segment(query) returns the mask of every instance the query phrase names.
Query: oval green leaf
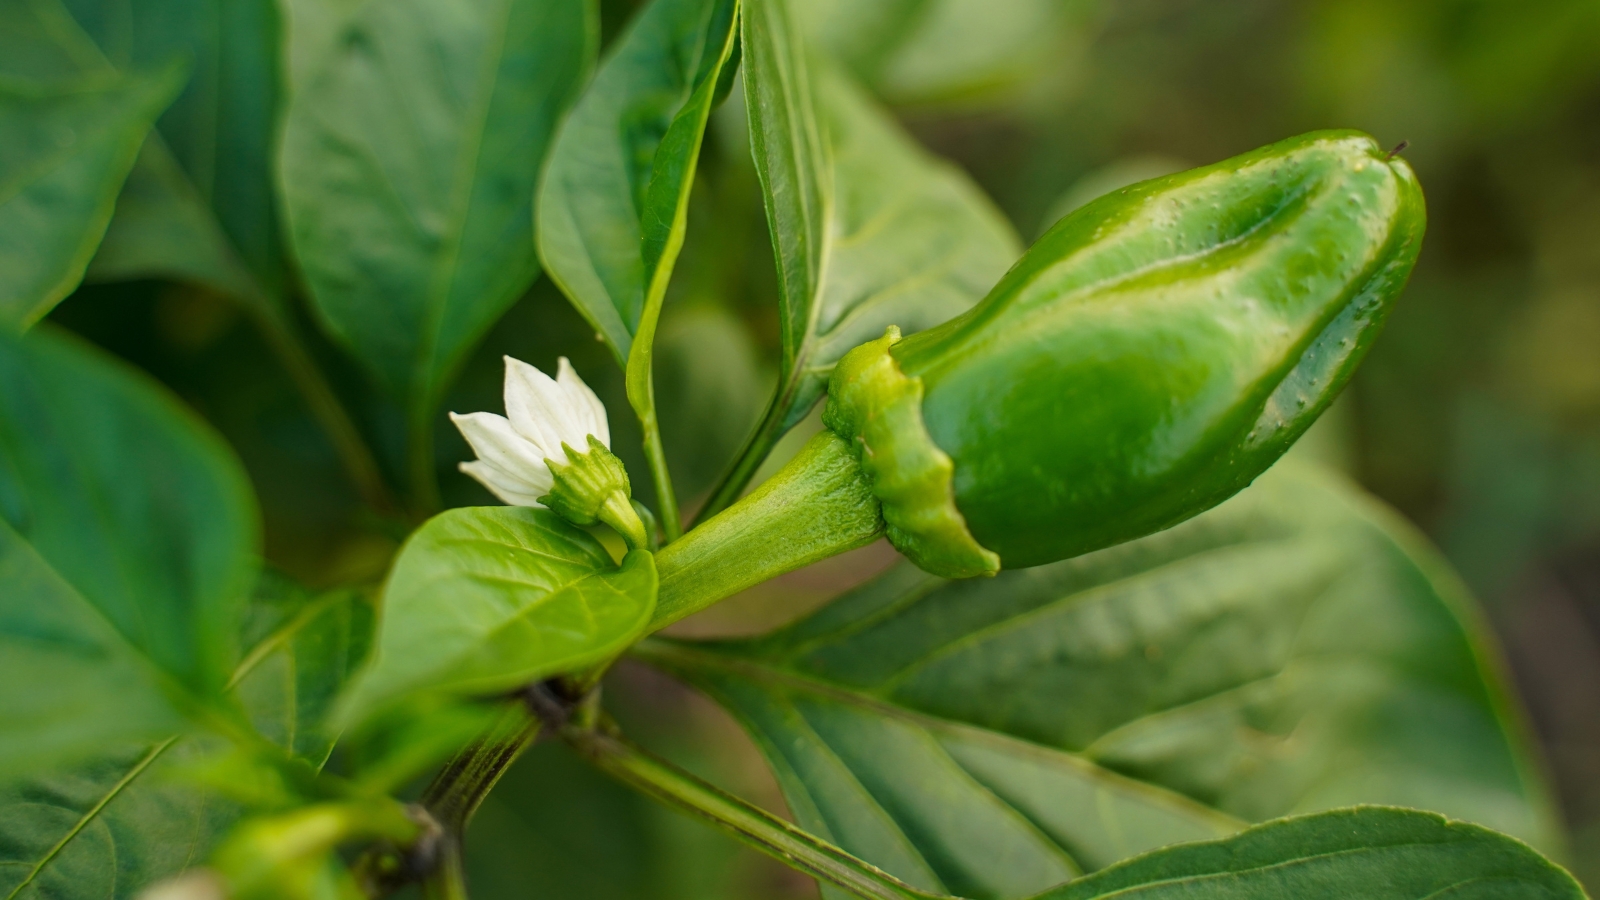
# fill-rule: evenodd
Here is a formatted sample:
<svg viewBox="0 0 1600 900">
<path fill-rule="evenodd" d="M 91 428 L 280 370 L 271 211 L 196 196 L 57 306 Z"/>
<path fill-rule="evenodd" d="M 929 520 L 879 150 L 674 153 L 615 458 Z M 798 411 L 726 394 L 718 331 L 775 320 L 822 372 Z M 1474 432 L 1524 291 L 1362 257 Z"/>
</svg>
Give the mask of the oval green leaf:
<svg viewBox="0 0 1600 900">
<path fill-rule="evenodd" d="M 1556 843 L 1549 806 L 1484 628 L 1456 579 L 1411 528 L 1333 477 L 1286 463 L 1231 501 L 1167 532 L 1062 563 L 950 583 L 905 566 L 768 638 L 696 645 L 649 641 L 639 652 L 709 692 L 742 719 L 765 751 L 801 824 L 920 888 L 971 897 L 1020 897 L 1042 889 L 1060 871 L 1094 871 L 1156 846 L 1226 833 L 1251 821 L 1366 802 L 1436 809 L 1549 847 Z"/>
<path fill-rule="evenodd" d="M 548 272 L 626 368 L 636 334 L 652 333 L 686 229 L 687 203 L 707 122 L 724 69 L 731 65 L 738 0 L 652 0 L 627 27 L 603 62 L 596 77 L 561 128 L 540 187 L 538 221 L 539 253 Z"/>
<path fill-rule="evenodd" d="M 451 509 L 427 522 L 405 544 L 388 580 L 373 667 L 355 685 L 346 705 L 346 717 L 357 721 L 406 697 L 431 694 L 461 696 L 494 695 L 599 662 L 622 651 L 646 626 L 654 609 L 657 585 L 653 557 L 646 551 L 633 551 L 617 567 L 595 539 L 546 510 L 519 506 Z"/>
<path fill-rule="evenodd" d="M 539 270 L 532 239 L 534 187 L 553 131 L 591 65 L 598 33 L 594 3 L 580 0 L 458 0 L 422 5 L 396 0 L 373 0 L 339 22 L 339 34 L 291 96 L 284 132 L 281 173 L 292 241 L 319 316 L 391 393 L 407 401 L 414 415 L 426 416 L 462 355 L 530 285 Z"/>
</svg>

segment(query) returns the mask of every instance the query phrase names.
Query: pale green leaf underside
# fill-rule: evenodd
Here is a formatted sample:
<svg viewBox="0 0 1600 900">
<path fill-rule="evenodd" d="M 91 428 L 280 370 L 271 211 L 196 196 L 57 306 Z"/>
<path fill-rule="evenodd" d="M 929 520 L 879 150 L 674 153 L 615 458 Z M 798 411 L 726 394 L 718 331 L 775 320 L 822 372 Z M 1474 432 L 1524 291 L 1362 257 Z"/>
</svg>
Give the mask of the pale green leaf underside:
<svg viewBox="0 0 1600 900">
<path fill-rule="evenodd" d="M 386 590 L 373 668 L 357 682 L 346 706 L 347 718 L 357 720 L 409 694 L 491 695 L 598 662 L 622 650 L 648 623 L 656 601 L 656 577 L 652 556 L 640 550 L 629 554 L 619 569 L 592 536 L 569 525 L 549 510 L 521 507 L 486 507 L 449 510 L 429 521 L 403 546 Z"/>
<path fill-rule="evenodd" d="M 39 319 L 77 286 L 112 216 L 115 199 L 149 131 L 182 83 L 183 73 L 170 65 L 163 72 L 134 76 L 103 76 L 49 83 L 0 78 L 0 238 L 0 326 L 24 327 Z"/>
<path fill-rule="evenodd" d="M 660 275 L 670 272 L 683 237 L 687 199 L 715 90 L 733 38 L 735 0 L 653 0 L 639 13 L 604 60 L 595 79 L 560 129 L 540 188 L 538 249 L 546 269 L 625 366 L 647 306 L 647 296 Z"/>
<path fill-rule="evenodd" d="M 780 277 L 780 316 L 784 358 L 776 418 L 787 428 L 809 411 L 821 394 L 833 366 L 844 353 L 896 324 L 906 335 L 946 320 L 973 306 L 1022 253 L 1013 229 L 971 181 L 952 165 L 931 156 L 853 84 L 821 58 L 810 55 L 782 0 L 752 0 L 743 23 L 746 93 L 753 151 L 764 192 Z"/>
<path fill-rule="evenodd" d="M 1412 810 L 1369 806 L 1269 822 L 1225 840 L 1162 850 L 1048 892 L 1035 900 L 1093 900 L 1112 897 L 1128 900 L 1281 900 L 1285 898 L 1356 898 L 1376 900 L 1581 900 L 1586 896 L 1572 877 L 1520 842 L 1479 827 Z"/>
<path fill-rule="evenodd" d="M 314 61 L 315 75 L 299 75 L 285 124 L 281 172 L 293 243 L 319 315 L 391 392 L 419 405 L 430 404 L 462 354 L 524 292 L 539 270 L 532 239 L 534 186 L 554 127 L 591 65 L 597 35 L 593 3 L 575 0 L 372 0 L 340 22 L 341 31 Z"/>
<path fill-rule="evenodd" d="M 1219 509 L 1161 534 L 1067 562 L 965 582 L 944 582 L 906 566 L 771 637 L 747 643 L 649 646 L 644 652 L 712 693 L 743 719 L 770 756 L 797 816 L 850 851 L 921 887 L 974 897 L 1018 897 L 1042 889 L 1054 869 L 1096 870 L 1134 852 L 1245 822 L 1369 801 L 1434 809 L 1549 846 L 1553 836 L 1545 794 L 1531 775 L 1499 675 L 1487 661 L 1470 605 L 1434 555 L 1400 523 L 1330 477 L 1285 465 Z M 991 843 L 1008 830 L 1007 866 L 993 866 L 969 849 L 979 831 Z"/>
</svg>

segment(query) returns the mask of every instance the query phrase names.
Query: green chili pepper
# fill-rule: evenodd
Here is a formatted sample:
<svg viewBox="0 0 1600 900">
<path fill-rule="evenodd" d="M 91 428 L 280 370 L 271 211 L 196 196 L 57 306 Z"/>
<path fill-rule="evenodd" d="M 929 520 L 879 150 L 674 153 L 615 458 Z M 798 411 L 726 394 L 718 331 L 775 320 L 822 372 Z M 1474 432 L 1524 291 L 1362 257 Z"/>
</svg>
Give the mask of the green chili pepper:
<svg viewBox="0 0 1600 900">
<path fill-rule="evenodd" d="M 1202 512 L 1242 489 L 1276 460 L 1334 399 L 1376 336 L 1416 261 L 1425 224 L 1424 200 L 1410 167 L 1358 132 L 1318 132 L 1287 140 L 1211 166 L 1134 185 L 1101 198 L 1064 218 L 1033 246 L 978 306 L 952 321 L 901 341 L 896 331 L 850 352 L 834 370 L 824 422 L 856 449 L 895 545 L 925 569 L 952 577 L 1046 563 L 1140 537 Z"/>
</svg>

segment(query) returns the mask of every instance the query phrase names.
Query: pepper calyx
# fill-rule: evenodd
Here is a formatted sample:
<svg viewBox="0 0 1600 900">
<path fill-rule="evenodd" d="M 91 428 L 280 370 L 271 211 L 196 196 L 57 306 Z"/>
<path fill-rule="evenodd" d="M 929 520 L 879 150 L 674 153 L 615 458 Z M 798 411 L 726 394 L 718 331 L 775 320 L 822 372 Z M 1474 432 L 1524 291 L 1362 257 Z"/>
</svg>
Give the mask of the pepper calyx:
<svg viewBox="0 0 1600 900">
<path fill-rule="evenodd" d="M 614 529 L 632 549 L 647 549 L 648 537 L 643 523 L 631 500 L 631 484 L 622 462 L 595 435 L 588 435 L 588 451 L 578 451 L 565 442 L 561 445 L 568 462 L 563 464 L 551 459 L 545 459 L 553 477 L 553 485 L 549 493 L 539 498 L 539 502 L 574 524 L 584 526 L 603 523 Z"/>
<path fill-rule="evenodd" d="M 976 542 L 956 504 L 953 484 L 954 462 L 933 441 L 922 418 L 923 385 L 921 379 L 904 374 L 888 349 L 902 338 L 898 327 L 890 326 L 882 337 L 854 348 L 838 362 L 830 379 L 823 423 L 850 444 L 879 502 L 890 542 L 901 552 L 926 571 L 943 577 L 960 578 L 994 574 L 1000 570 L 1000 557 Z"/>
</svg>

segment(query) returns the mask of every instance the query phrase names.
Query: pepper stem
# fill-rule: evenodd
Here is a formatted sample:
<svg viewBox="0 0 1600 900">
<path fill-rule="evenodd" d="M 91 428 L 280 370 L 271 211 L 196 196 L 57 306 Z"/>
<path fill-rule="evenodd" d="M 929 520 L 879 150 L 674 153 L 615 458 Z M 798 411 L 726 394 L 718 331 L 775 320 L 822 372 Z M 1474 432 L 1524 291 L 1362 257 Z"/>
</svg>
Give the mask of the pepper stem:
<svg viewBox="0 0 1600 900">
<path fill-rule="evenodd" d="M 660 587 L 652 631 L 708 606 L 743 589 L 808 564 L 870 543 L 885 532 L 880 506 L 854 453 L 846 442 L 829 430 L 813 438 L 789 464 L 743 499 L 660 550 L 656 558 Z"/>
</svg>

